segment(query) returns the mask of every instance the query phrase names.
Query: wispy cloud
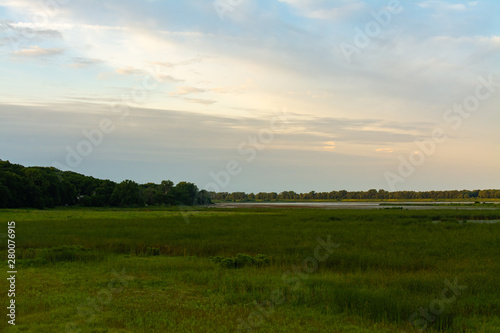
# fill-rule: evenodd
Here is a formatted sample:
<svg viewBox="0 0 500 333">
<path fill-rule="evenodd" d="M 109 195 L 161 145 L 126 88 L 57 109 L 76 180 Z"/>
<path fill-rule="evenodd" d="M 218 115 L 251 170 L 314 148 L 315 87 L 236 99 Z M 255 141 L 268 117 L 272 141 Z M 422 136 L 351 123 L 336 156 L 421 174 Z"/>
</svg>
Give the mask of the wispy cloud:
<svg viewBox="0 0 500 333">
<path fill-rule="evenodd" d="M 130 66 L 126 66 L 118 68 L 113 72 L 104 72 L 99 74 L 98 77 L 100 79 L 108 79 L 117 78 L 117 76 L 139 76 L 143 77 L 149 75 L 154 75 L 154 78 L 161 82 L 169 82 L 171 83 L 182 82 L 183 80 L 178 79 L 172 75 L 166 73 L 158 68 L 152 68 L 148 66 L 141 68 Z M 153 62 L 149 62 L 149 64 L 153 64 L 159 66 L 158 64 Z"/>
<path fill-rule="evenodd" d="M 102 64 L 105 62 L 104 61 L 100 59 L 84 58 L 78 57 L 72 59 L 72 64 L 68 65 L 70 67 L 78 68 L 82 68 L 97 65 Z"/>
<path fill-rule="evenodd" d="M 211 105 L 217 102 L 214 100 L 199 99 L 191 98 L 185 98 L 183 99 L 189 102 L 200 104 L 207 105 Z"/>
<path fill-rule="evenodd" d="M 469 6 L 474 6 L 478 3 L 474 2 L 458 3 L 450 3 L 445 1 L 435 0 L 429 0 L 431 1 L 426 1 L 418 3 L 418 6 L 423 8 L 427 8 L 444 11 L 462 11 L 466 10 Z"/>
<path fill-rule="evenodd" d="M 299 0 L 278 0 L 281 2 L 286 3 L 297 9 L 297 14 L 303 16 L 315 19 L 320 19 L 324 20 L 331 19 L 337 19 L 344 18 L 366 7 L 363 1 L 348 1 L 344 0 L 340 1 L 314 0 L 305 1 Z"/>
<path fill-rule="evenodd" d="M 329 151 L 335 151 L 336 145 L 337 144 L 333 141 L 326 141 L 328 142 L 324 142 L 324 144 L 323 149 Z"/>
<path fill-rule="evenodd" d="M 176 91 L 173 91 L 168 94 L 171 96 L 182 96 L 190 94 L 197 94 L 206 92 L 206 90 L 194 87 L 188 86 L 181 86 L 183 87 L 178 87 Z"/>
<path fill-rule="evenodd" d="M 118 68 L 116 71 L 117 74 L 126 75 L 144 75 L 145 71 L 141 69 L 135 68 L 130 66 L 126 66 L 128 67 Z"/>
<path fill-rule="evenodd" d="M 375 150 L 376 152 L 387 153 L 393 153 L 394 151 L 394 149 L 392 148 L 379 148 Z"/>
<path fill-rule="evenodd" d="M 26 57 L 42 57 L 59 55 L 63 53 L 64 53 L 64 49 L 54 48 L 47 48 L 49 49 L 42 48 L 38 46 L 31 46 L 31 47 L 14 52 L 13 54 L 17 56 Z"/>
<path fill-rule="evenodd" d="M 174 64 L 170 62 L 150 61 L 152 62 L 148 62 L 153 65 L 157 65 L 165 67 L 170 68 L 174 67 Z"/>
<path fill-rule="evenodd" d="M 16 34 L 21 34 L 19 35 L 27 36 L 31 39 L 36 37 L 45 38 L 62 38 L 62 35 L 60 31 L 54 29 L 50 29 L 42 28 L 37 26 L 32 23 L 18 22 L 13 22 L 4 20 L 0 22 L 0 31 L 5 31 L 10 30 Z"/>
</svg>

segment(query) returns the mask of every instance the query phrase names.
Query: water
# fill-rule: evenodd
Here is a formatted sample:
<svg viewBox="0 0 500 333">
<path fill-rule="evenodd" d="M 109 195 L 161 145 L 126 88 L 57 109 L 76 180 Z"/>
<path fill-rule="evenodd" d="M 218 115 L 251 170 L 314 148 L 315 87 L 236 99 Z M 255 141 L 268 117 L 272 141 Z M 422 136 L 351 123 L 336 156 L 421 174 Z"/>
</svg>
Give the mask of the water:
<svg viewBox="0 0 500 333">
<path fill-rule="evenodd" d="M 464 206 L 453 206 L 449 207 L 446 205 L 455 204 L 473 204 L 474 202 L 403 202 L 385 202 L 379 201 L 381 202 L 233 202 L 217 203 L 214 207 L 223 208 L 257 208 L 261 207 L 266 208 L 311 208 L 334 209 L 380 209 L 401 208 L 414 210 L 419 209 L 445 209 L 449 208 L 472 209 L 496 209 L 492 207 Z M 431 206 L 434 204 L 438 204 L 442 206 Z M 389 203 L 392 205 L 380 205 L 383 204 L 387 204 Z"/>
</svg>

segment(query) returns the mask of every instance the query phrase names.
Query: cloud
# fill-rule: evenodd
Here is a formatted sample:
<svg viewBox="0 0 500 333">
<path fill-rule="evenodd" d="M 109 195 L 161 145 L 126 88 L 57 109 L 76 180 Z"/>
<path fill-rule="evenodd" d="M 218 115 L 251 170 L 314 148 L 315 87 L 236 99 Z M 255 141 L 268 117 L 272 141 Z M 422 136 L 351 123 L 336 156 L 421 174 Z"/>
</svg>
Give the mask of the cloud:
<svg viewBox="0 0 500 333">
<path fill-rule="evenodd" d="M 238 93 L 242 93 L 248 90 L 253 86 L 254 82 L 251 80 L 247 80 L 247 83 L 239 85 L 222 87 L 218 87 L 210 89 L 211 92 L 223 94 Z"/>
<path fill-rule="evenodd" d="M 278 115 L 271 113 L 259 113 L 257 118 L 223 116 L 212 115 L 190 112 L 182 112 L 164 109 L 160 110 L 155 110 L 143 108 L 133 108 L 126 123 L 120 123 L 120 132 L 127 136 L 128 131 L 123 127 L 136 126 L 129 128 L 139 137 L 144 136 L 141 140 L 145 143 L 151 138 L 155 137 L 162 143 L 161 137 L 174 137 L 181 134 L 187 140 L 188 146 L 210 147 L 215 150 L 225 148 L 236 149 L 240 141 L 253 134 L 257 134 L 260 130 L 269 128 L 269 122 Z M 332 151 L 341 146 L 345 147 L 351 144 L 365 144 L 369 145 L 378 143 L 382 146 L 391 146 L 389 143 L 414 142 L 417 135 L 398 136 L 398 132 L 381 130 L 375 131 L 367 131 L 363 129 L 367 126 L 377 128 L 377 124 L 383 124 L 381 120 L 373 119 L 324 118 L 313 117 L 303 114 L 286 112 L 285 117 L 284 128 L 277 136 L 276 147 L 287 150 L 325 150 Z M 31 119 L 29 123 L 35 126 L 42 115 L 49 117 L 55 116 L 63 129 L 65 123 L 72 128 L 84 128 L 94 126 L 103 116 L 110 117 L 115 121 L 116 116 L 109 109 L 109 114 L 105 114 L 99 104 L 93 104 L 80 98 L 80 102 L 69 102 L 32 107 L 24 106 L 4 105 L 0 104 L 0 109 L 4 123 L 16 123 L 22 124 L 22 120 Z M 216 104 L 216 100 L 189 98 L 183 98 L 188 102 L 206 105 Z M 377 152 L 386 152 L 387 148 L 377 148 Z M 150 129 L 147 133 L 142 130 L 146 128 Z M 70 130 L 71 136 L 76 134 Z M 281 126 L 280 122 L 275 126 Z M 208 137 L 211 141 L 206 141 Z"/>
<path fill-rule="evenodd" d="M 33 46 L 29 47 L 31 48 L 23 49 L 22 50 L 12 53 L 17 56 L 28 57 L 41 57 L 58 55 L 64 53 L 64 49 L 55 48 L 45 49 L 38 46 Z"/>
<path fill-rule="evenodd" d="M 183 61 L 181 61 L 175 64 L 177 66 L 182 66 L 195 64 L 203 62 L 207 60 L 213 59 L 216 57 L 212 56 L 197 56 Z"/>
<path fill-rule="evenodd" d="M 177 82 L 182 82 L 183 80 L 178 79 L 172 76 L 173 75 L 161 74 L 156 74 L 156 77 L 160 79 L 160 81 Z"/>
<path fill-rule="evenodd" d="M 4 31 L 10 29 L 11 27 L 11 23 L 8 21 L 4 20 L 0 20 L 0 31 Z"/>
<path fill-rule="evenodd" d="M 171 75 L 162 72 L 157 68 L 146 67 L 144 68 L 139 68 L 131 66 L 124 66 L 126 67 L 121 67 L 110 73 L 111 72 L 100 73 L 98 76 L 99 79 L 108 79 L 118 76 L 116 75 L 121 75 L 128 76 L 126 75 L 135 76 L 133 75 L 142 76 L 147 76 L 151 75 L 160 82 L 182 82 L 183 80 L 178 79 Z M 160 65 L 157 63 L 149 62 L 147 63 L 153 64 Z"/>
<path fill-rule="evenodd" d="M 152 61 L 154 62 L 150 62 L 150 64 L 157 65 L 165 67 L 170 68 L 174 67 L 174 64 L 170 62 L 164 62 L 156 61 Z"/>
<path fill-rule="evenodd" d="M 177 90 L 169 93 L 170 96 L 181 96 L 191 94 L 197 94 L 206 92 L 206 90 L 194 87 L 188 86 L 184 86 L 182 87 L 178 87 Z"/>
<path fill-rule="evenodd" d="M 394 151 L 394 149 L 392 148 L 380 148 L 375 150 L 376 152 L 387 153 L 393 153 Z"/>
<path fill-rule="evenodd" d="M 169 96 L 175 97 L 178 96 L 182 96 L 192 94 L 197 94 L 209 92 L 217 93 L 222 94 L 241 93 L 249 89 L 252 83 L 250 80 L 247 84 L 232 86 L 211 88 L 207 89 L 203 89 L 191 86 L 186 86 L 178 87 L 177 90 L 169 93 Z"/>
<path fill-rule="evenodd" d="M 348 65 L 340 51 L 339 44 L 354 41 L 354 27 L 364 28 L 370 17 L 370 9 L 388 4 L 389 0 L 375 2 L 355 0 L 283 0 L 277 4 L 271 1 L 245 1 L 228 14 L 229 19 L 221 23 L 211 1 L 159 1 L 146 4 L 140 1 L 68 2 L 58 13 L 39 26 L 29 22 L 17 22 L 21 18 L 31 21 L 31 10 L 39 8 L 34 0 L 4 0 L 2 4 L 4 17 L 11 21 L 0 21 L 0 42 L 7 48 L 10 40 L 1 37 L 16 37 L 25 43 L 14 50 L 24 57 L 47 56 L 65 50 L 66 58 L 59 56 L 60 65 L 34 69 L 10 66 L 15 59 L 5 59 L 0 68 L 11 79 L 0 88 L 5 100 L 36 104 L 39 100 L 97 102 L 78 118 L 68 117 L 66 124 L 76 124 L 72 132 L 81 133 L 81 126 L 94 127 L 96 122 L 84 123 L 92 111 L 106 113 L 109 108 L 99 106 L 118 98 L 127 84 L 135 85 L 147 75 L 145 68 L 153 67 L 161 79 L 174 82 L 182 77 L 182 83 L 158 88 L 142 106 L 160 109 L 166 105 L 174 109 L 215 115 L 211 117 L 163 110 L 150 118 L 130 117 L 108 140 L 123 152 L 112 155 L 117 160 L 135 153 L 151 152 L 152 156 L 179 154 L 182 174 L 196 176 L 196 172 L 188 173 L 183 155 L 191 154 L 190 147 L 213 147 L 197 164 L 209 159 L 220 161 L 225 157 L 218 153 L 228 146 L 234 154 L 238 143 L 269 125 L 265 111 L 284 106 L 293 107 L 297 114 L 291 115 L 288 130 L 269 146 L 269 150 L 287 149 L 291 163 L 276 162 L 280 172 L 297 162 L 322 165 L 321 155 L 328 161 L 342 160 L 339 154 L 365 155 L 362 166 L 373 166 L 372 158 L 392 161 L 391 149 L 399 152 L 413 145 L 415 139 L 429 136 L 446 109 L 473 92 L 479 74 L 484 76 L 497 69 L 500 40 L 494 27 L 498 8 L 496 1 L 419 1 L 406 3 L 404 12 L 398 16 L 353 57 L 354 61 Z M 470 135 L 467 129 L 477 124 L 478 134 L 470 139 L 476 147 L 499 138 L 494 130 L 482 133 L 483 128 L 493 128 L 498 116 L 494 111 L 496 99 L 484 103 L 484 111 L 478 112 L 458 136 Z M 69 67 L 107 71 L 114 81 L 109 84 L 95 84 L 95 76 Z M 28 151 L 33 145 L 22 140 L 31 133 L 20 125 L 18 139 Z M 462 153 L 441 152 L 457 159 L 464 155 L 477 153 L 473 148 L 464 148 Z M 120 139 L 138 146 L 129 153 Z M 16 120 L 21 124 L 30 117 L 25 113 Z M 298 175 L 313 173 L 314 169 L 303 169 Z M 40 122 L 30 118 L 30 124 L 36 129 Z M 73 112 L 69 102 L 61 112 Z M 240 85 L 253 78 L 253 86 Z M 50 110 L 40 114 L 39 119 L 46 117 Z M 23 38 L 24 32 L 37 38 Z M 37 82 L 44 82 L 45 89 L 40 89 Z M 253 183 L 261 178 L 248 176 Z M 267 150 L 260 155 L 265 162 Z M 314 150 L 315 155 L 303 155 Z M 499 167 L 496 159 L 492 165 Z"/>
<path fill-rule="evenodd" d="M 328 142 L 332 142 L 331 138 L 335 138 L 336 146 L 350 144 L 372 145 L 377 144 L 384 145 L 400 143 L 411 143 L 425 134 L 431 132 L 434 127 L 429 123 L 416 123 L 416 124 L 392 121 L 389 125 L 384 121 L 380 119 L 357 119 L 326 117 L 316 117 L 304 114 L 291 114 L 287 116 L 289 132 L 301 133 L 323 139 Z M 297 139 L 297 134 L 293 136 Z"/>
<path fill-rule="evenodd" d="M 336 147 L 334 146 L 337 144 L 333 141 L 327 141 L 329 142 L 324 142 L 324 146 L 323 149 L 329 151 L 334 151 Z"/>
<path fill-rule="evenodd" d="M 257 116 L 253 118 L 222 116 L 170 110 L 155 110 L 143 108 L 131 108 L 127 121 L 122 121 L 109 108 L 87 103 L 63 103 L 40 106 L 24 106 L 0 105 L 0 123 L 5 126 L 0 133 L 0 146 L 6 158 L 20 162 L 28 160 L 49 166 L 55 161 L 65 163 L 67 145 L 74 147 L 83 139 L 82 129 L 94 129 L 103 117 L 111 118 L 117 129 L 111 134 L 106 136 L 102 145 L 95 147 L 93 152 L 76 171 L 119 181 L 127 177 L 143 183 L 165 177 L 177 181 L 188 179 L 203 187 L 210 179 L 209 172 L 223 169 L 228 161 L 234 159 L 244 164 L 247 157 L 238 151 L 238 146 L 250 136 L 257 136 L 261 129 L 269 129 L 269 121 L 276 115 L 254 112 Z M 251 164 L 245 164 L 245 176 L 235 177 L 231 189 L 252 189 L 254 182 L 258 190 L 267 185 L 271 191 L 291 183 L 307 190 L 316 189 L 334 184 L 336 188 L 356 185 L 362 188 L 372 187 L 370 181 L 380 181 L 380 189 L 385 185 L 382 174 L 390 168 L 397 167 L 394 155 L 388 152 L 396 145 L 382 143 L 376 146 L 358 148 L 359 135 L 366 126 L 376 126 L 384 122 L 379 119 L 315 118 L 299 113 L 291 113 L 283 131 L 276 132 L 273 139 Z M 491 180 L 498 168 L 498 160 L 481 159 L 492 164 L 491 169 L 480 169 L 487 172 L 484 183 Z M 445 156 L 436 154 L 435 159 L 442 158 L 443 162 L 436 176 L 449 175 L 449 165 Z M 472 168 L 477 168 L 477 159 L 469 163 Z M 464 176 L 465 172 L 452 175 L 454 179 Z M 413 144 L 407 153 L 416 149 Z M 128 166 L 125 171 L 119 168 L 124 165 Z M 281 181 L 272 180 L 273 176 Z"/>
<path fill-rule="evenodd" d="M 214 100 L 199 99 L 191 98 L 185 98 L 183 99 L 189 102 L 200 104 L 207 105 L 211 105 L 217 102 Z"/>
<path fill-rule="evenodd" d="M 306 1 L 300 0 L 278 0 L 281 2 L 286 3 L 291 6 L 296 8 L 298 15 L 307 17 L 309 18 L 326 20 L 333 19 L 340 19 L 350 15 L 364 8 L 365 4 L 360 1 L 339 1 L 342 3 L 331 3 L 334 1 L 320 0 L 310 0 Z"/>
<path fill-rule="evenodd" d="M 33 24 L 26 23 L 22 22 L 14 22 L 8 21 L 2 20 L 4 21 L 0 21 L 0 31 L 6 31 L 11 30 L 15 33 L 24 37 L 30 39 L 38 37 L 43 38 L 62 38 L 62 35 L 60 31 L 53 29 L 45 29 L 37 27 Z"/>
<path fill-rule="evenodd" d="M 144 75 L 145 71 L 140 69 L 129 66 L 126 67 L 120 68 L 119 68 L 115 71 L 117 74 L 126 75 Z"/>
<path fill-rule="evenodd" d="M 76 57 L 78 58 L 73 58 L 73 63 L 67 66 L 69 67 L 78 68 L 82 68 L 95 65 L 103 64 L 104 62 L 103 60 L 97 59 L 88 58 Z"/>
<path fill-rule="evenodd" d="M 459 4 L 452 4 L 444 1 L 436 0 L 433 0 L 429 1 L 425 1 L 417 4 L 419 7 L 433 9 L 443 11 L 463 11 L 467 9 L 466 5 L 461 3 Z M 469 2 L 469 6 L 474 6 L 477 4 L 474 2 Z"/>
<path fill-rule="evenodd" d="M 175 68 L 175 67 L 191 65 L 200 63 L 206 60 L 210 60 L 216 57 L 210 56 L 195 56 L 197 57 L 188 58 L 188 59 L 176 62 L 156 61 L 151 61 L 148 63 L 161 66 L 169 68 Z"/>
</svg>

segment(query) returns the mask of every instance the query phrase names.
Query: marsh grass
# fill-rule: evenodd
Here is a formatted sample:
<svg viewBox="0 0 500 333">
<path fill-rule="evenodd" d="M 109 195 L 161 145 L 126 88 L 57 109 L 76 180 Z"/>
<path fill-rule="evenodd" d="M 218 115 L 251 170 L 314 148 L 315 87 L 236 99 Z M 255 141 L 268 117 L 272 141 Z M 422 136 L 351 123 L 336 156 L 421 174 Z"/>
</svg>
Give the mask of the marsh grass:
<svg viewBox="0 0 500 333">
<path fill-rule="evenodd" d="M 179 211 L 154 209 L 114 210 L 108 209 L 0 210 L 3 221 L 15 220 L 18 267 L 18 319 L 16 327 L 7 327 L 6 320 L 0 321 L 0 330 L 39 332 L 65 331 L 67 322 L 75 322 L 83 332 L 234 332 L 240 323 L 257 310 L 255 304 L 269 300 L 273 291 L 280 290 L 285 297 L 283 304 L 274 306 L 272 315 L 264 317 L 254 330 L 280 332 L 376 332 L 417 331 L 407 320 L 412 314 L 439 298 L 446 285 L 443 281 L 456 279 L 467 288 L 433 321 L 428 323 L 427 332 L 500 332 L 499 310 L 500 306 L 500 224 L 460 223 L 464 220 L 494 220 L 500 218 L 499 210 L 362 210 L 264 209 L 192 209 L 187 225 Z M 312 273 L 304 274 L 296 288 L 283 278 L 283 273 L 301 267 L 304 259 L 313 256 L 319 238 L 328 236 L 339 245 Z M 108 303 L 97 305 L 92 321 L 77 310 L 108 288 L 116 273 L 123 271 L 132 278 L 118 293 L 114 290 Z M 7 301 L 6 295 L 1 294 L 2 305 Z M 231 262 L 230 269 L 220 263 Z M 6 283 L 2 281 L 1 288 L 6 291 Z M 6 258 L 5 247 L 1 253 Z"/>
</svg>

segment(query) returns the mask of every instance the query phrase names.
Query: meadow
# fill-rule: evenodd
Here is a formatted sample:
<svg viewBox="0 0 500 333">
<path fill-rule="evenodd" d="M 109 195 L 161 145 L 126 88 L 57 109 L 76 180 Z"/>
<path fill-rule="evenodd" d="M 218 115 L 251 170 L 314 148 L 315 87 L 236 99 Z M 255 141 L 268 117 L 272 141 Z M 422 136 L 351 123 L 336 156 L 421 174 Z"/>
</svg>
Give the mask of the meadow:
<svg viewBox="0 0 500 333">
<path fill-rule="evenodd" d="M 500 332 L 500 223 L 476 223 L 483 221 L 500 219 L 500 209 L 471 209 L 409 210 L 388 208 L 375 210 L 345 210 L 260 208 L 246 209 L 193 208 L 189 210 L 151 208 L 127 209 L 58 208 L 49 210 L 17 209 L 0 210 L 3 228 L 0 233 L 7 233 L 7 221 L 16 221 L 16 326 L 8 325 L 6 315 L 0 322 L 0 331 L 5 332 L 426 332 Z M 0 282 L 0 300 L 4 311 L 8 303 L 6 279 Z M 0 238 L 4 271 L 8 271 L 6 238 Z"/>
</svg>

